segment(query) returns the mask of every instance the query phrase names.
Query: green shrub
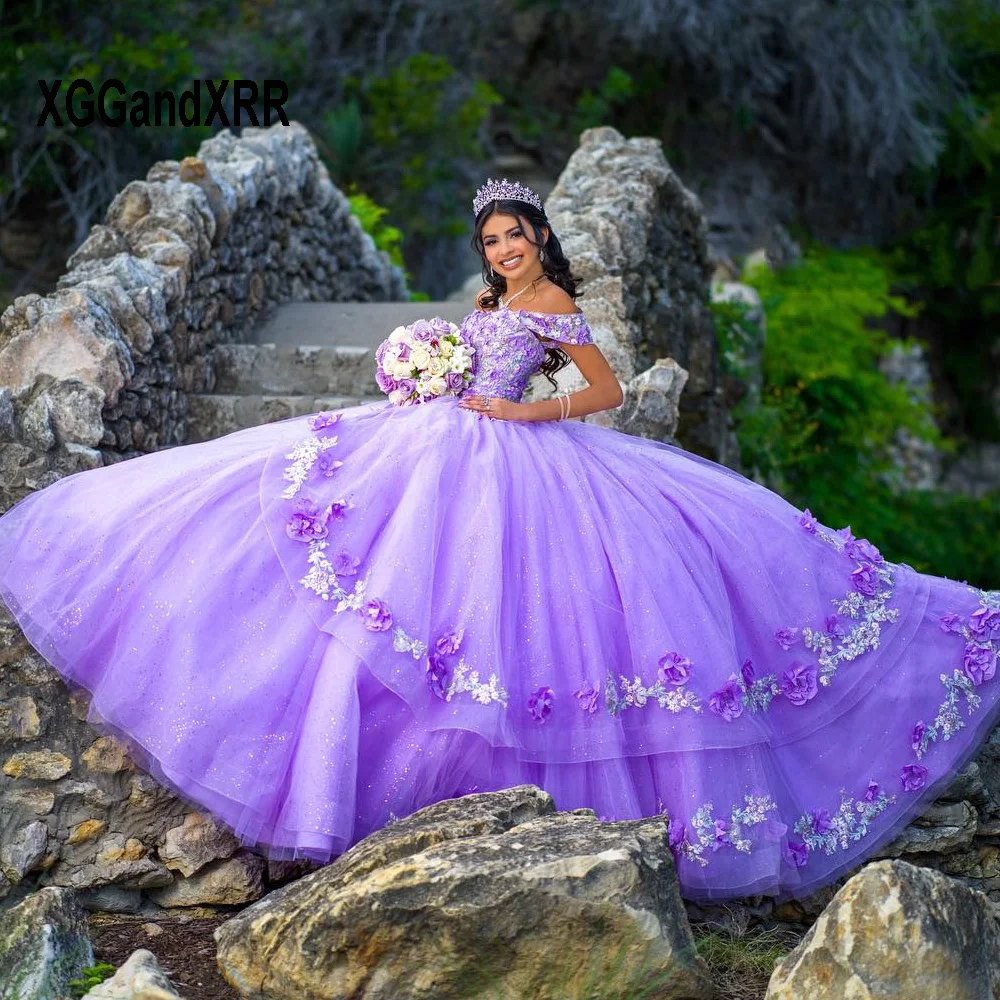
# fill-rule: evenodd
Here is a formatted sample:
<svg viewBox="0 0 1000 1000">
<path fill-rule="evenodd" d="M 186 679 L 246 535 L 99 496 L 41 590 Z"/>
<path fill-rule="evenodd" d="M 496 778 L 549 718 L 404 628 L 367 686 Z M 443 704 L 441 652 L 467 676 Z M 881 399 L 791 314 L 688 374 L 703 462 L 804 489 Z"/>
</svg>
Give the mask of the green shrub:
<svg viewBox="0 0 1000 1000">
<path fill-rule="evenodd" d="M 70 981 L 71 996 L 78 1000 L 95 986 L 112 977 L 117 970 L 113 964 L 100 962 L 95 965 L 86 967 L 82 971 L 81 978 Z"/>
</svg>

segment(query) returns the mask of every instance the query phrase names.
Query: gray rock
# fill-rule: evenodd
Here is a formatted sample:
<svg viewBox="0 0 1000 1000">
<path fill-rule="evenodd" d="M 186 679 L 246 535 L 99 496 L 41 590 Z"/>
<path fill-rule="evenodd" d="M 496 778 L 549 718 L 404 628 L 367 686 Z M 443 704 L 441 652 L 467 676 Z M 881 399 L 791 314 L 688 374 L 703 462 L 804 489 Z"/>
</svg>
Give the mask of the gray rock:
<svg viewBox="0 0 1000 1000">
<path fill-rule="evenodd" d="M 87 916 L 70 889 L 44 888 L 33 893 L 0 915 L 0 1000 L 47 1000 L 70 995 L 69 983 L 80 976 L 84 968 L 94 964 L 94 954 L 88 934 Z"/>
<path fill-rule="evenodd" d="M 172 1000 L 180 997 L 168 978 L 160 967 L 154 954 L 146 949 L 138 949 L 133 952 L 112 977 L 93 987 L 86 995 L 89 1000 Z"/>
<path fill-rule="evenodd" d="M 775 966 L 765 1000 L 804 1000 L 849 997 L 853 1000 L 881 1000 L 885 998 L 918 998 L 930 1000 L 989 1000 L 1000 992 L 1000 944 L 996 919 L 986 897 L 937 872 L 898 861 L 883 861 L 868 865 L 844 885 L 799 945 Z"/>
<path fill-rule="evenodd" d="M 589 814 L 556 813 L 550 796 L 530 785 L 435 804 L 383 828 L 332 863 L 268 895 L 216 929 L 218 962 L 227 980 L 247 998 L 356 997 L 391 1000 L 584 995 L 595 1000 L 636 994 L 693 1000 L 713 996 L 705 965 L 695 952 L 662 822 L 653 820 L 601 823 Z"/>
</svg>

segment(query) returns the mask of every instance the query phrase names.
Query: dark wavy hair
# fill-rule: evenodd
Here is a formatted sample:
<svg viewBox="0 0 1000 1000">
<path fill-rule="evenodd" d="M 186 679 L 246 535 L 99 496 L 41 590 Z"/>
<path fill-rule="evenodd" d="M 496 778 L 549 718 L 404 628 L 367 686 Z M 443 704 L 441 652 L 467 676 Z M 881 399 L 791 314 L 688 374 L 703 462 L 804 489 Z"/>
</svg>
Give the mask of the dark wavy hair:
<svg viewBox="0 0 1000 1000">
<path fill-rule="evenodd" d="M 491 309 L 497 307 L 499 298 L 507 289 L 506 277 L 498 273 L 491 273 L 491 267 L 486 257 L 482 229 L 488 218 L 494 213 L 515 216 L 521 224 L 526 239 L 537 247 L 543 246 L 541 226 L 549 229 L 548 240 L 544 243 L 545 259 L 542 264 L 545 276 L 575 299 L 581 295 L 577 290 L 577 281 L 571 273 L 569 262 L 544 212 L 529 203 L 520 200 L 500 199 L 487 203 L 476 217 L 474 232 L 471 243 L 472 247 L 482 258 L 483 279 L 489 290 L 480 299 L 483 308 Z M 558 387 L 552 376 L 569 364 L 569 356 L 560 348 L 545 345 L 545 362 L 537 370 L 546 376 L 554 389 Z"/>
</svg>

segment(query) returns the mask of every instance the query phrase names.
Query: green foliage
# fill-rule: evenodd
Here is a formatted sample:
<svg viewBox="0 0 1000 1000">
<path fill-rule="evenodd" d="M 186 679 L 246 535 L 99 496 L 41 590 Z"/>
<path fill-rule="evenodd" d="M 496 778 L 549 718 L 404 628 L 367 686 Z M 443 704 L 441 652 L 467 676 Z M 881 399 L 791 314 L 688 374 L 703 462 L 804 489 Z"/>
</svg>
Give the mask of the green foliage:
<svg viewBox="0 0 1000 1000">
<path fill-rule="evenodd" d="M 938 432 L 926 405 L 912 398 L 903 385 L 894 385 L 879 371 L 878 360 L 893 341 L 872 322 L 890 311 L 912 316 L 913 308 L 890 290 L 891 273 L 883 257 L 868 249 L 844 252 L 810 248 L 799 263 L 777 272 L 761 266 L 743 276 L 761 295 L 767 320 L 761 392 L 750 392 L 733 410 L 745 469 L 800 507 L 808 506 L 821 522 L 839 527 L 849 523 L 856 535 L 870 538 L 893 561 L 905 561 L 918 570 L 993 586 L 1000 549 L 1000 496 L 977 499 L 926 491 L 892 489 L 892 444 L 899 427 L 947 452 L 955 444 Z M 750 347 L 759 337 L 744 306 L 730 303 L 713 304 L 724 370 L 746 379 Z"/>
<path fill-rule="evenodd" d="M 957 0 L 938 11 L 955 68 L 967 83 L 967 91 L 955 104 L 945 123 L 944 151 L 930 169 L 912 174 L 910 185 L 921 213 L 921 222 L 888 248 L 901 281 L 910 294 L 926 300 L 926 315 L 944 334 L 943 372 L 951 384 L 962 409 L 958 423 L 961 430 L 976 438 L 1000 440 L 1000 425 L 991 398 L 995 380 L 997 319 L 1000 315 L 1000 7 L 975 0 Z"/>
<path fill-rule="evenodd" d="M 468 165 L 481 159 L 481 129 L 491 109 L 501 98 L 487 82 L 462 78 L 444 57 L 420 52 L 385 74 L 345 80 L 345 101 L 325 114 L 318 127 L 323 153 L 335 183 L 345 188 L 361 182 L 374 198 L 387 206 L 390 218 L 405 222 L 407 238 L 425 242 L 438 238 L 465 234 L 468 229 L 468 207 L 458 194 L 465 190 Z"/>
<path fill-rule="evenodd" d="M 95 986 L 112 977 L 117 970 L 113 964 L 101 962 L 83 969 L 81 978 L 70 981 L 71 996 L 78 1000 Z"/>
<path fill-rule="evenodd" d="M 378 205 L 367 195 L 354 189 L 348 198 L 352 213 L 357 216 L 363 228 L 373 239 L 377 248 L 388 253 L 391 261 L 405 271 L 402 249 L 403 232 L 396 227 L 382 221 L 388 210 L 384 207 Z M 427 301 L 430 297 L 421 292 L 411 292 L 410 301 Z M 408 281 L 412 279 L 407 272 Z"/>
<path fill-rule="evenodd" d="M 578 96 L 573 112 L 569 119 L 569 128 L 572 134 L 577 135 L 588 128 L 612 123 L 612 114 L 617 107 L 626 103 L 634 94 L 634 87 L 631 75 L 618 66 L 611 66 L 596 93 L 587 88 Z"/>
<path fill-rule="evenodd" d="M 870 323 L 891 311 L 912 316 L 913 310 L 901 297 L 891 294 L 889 272 L 877 254 L 868 250 L 841 252 L 809 248 L 801 261 L 776 273 L 762 266 L 743 276 L 760 293 L 767 318 L 767 333 L 763 356 L 763 388 L 760 400 L 747 399 L 737 413 L 744 464 L 784 493 L 808 497 L 813 509 L 839 507 L 850 510 L 863 503 L 877 477 L 893 470 L 891 448 L 899 427 L 940 446 L 945 445 L 925 406 L 911 399 L 904 385 L 893 385 L 877 368 L 878 359 L 892 344 L 886 332 Z"/>
<path fill-rule="evenodd" d="M 719 996 L 731 1000 L 758 1000 L 764 996 L 774 965 L 791 950 L 792 943 L 788 932 L 770 931 L 753 931 L 731 927 L 712 928 L 697 925 L 693 928 L 697 953 L 703 958 L 709 969 L 713 983 Z"/>
</svg>

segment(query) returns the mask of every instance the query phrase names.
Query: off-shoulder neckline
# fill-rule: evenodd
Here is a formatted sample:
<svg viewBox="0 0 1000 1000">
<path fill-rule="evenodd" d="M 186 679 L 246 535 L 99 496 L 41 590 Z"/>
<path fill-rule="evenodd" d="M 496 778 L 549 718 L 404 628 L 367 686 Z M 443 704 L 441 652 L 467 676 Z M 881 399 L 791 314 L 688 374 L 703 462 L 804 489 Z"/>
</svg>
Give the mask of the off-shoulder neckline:
<svg viewBox="0 0 1000 1000">
<path fill-rule="evenodd" d="M 568 317 L 584 317 L 583 311 L 578 311 L 567 313 L 552 313 L 540 311 L 521 309 L 512 309 L 508 308 L 501 310 L 496 309 L 490 310 L 473 309 L 473 313 L 481 313 L 485 315 L 495 315 L 501 312 L 520 313 L 525 313 L 531 315 L 535 315 L 551 317 L 555 318 L 563 316 Z"/>
</svg>

